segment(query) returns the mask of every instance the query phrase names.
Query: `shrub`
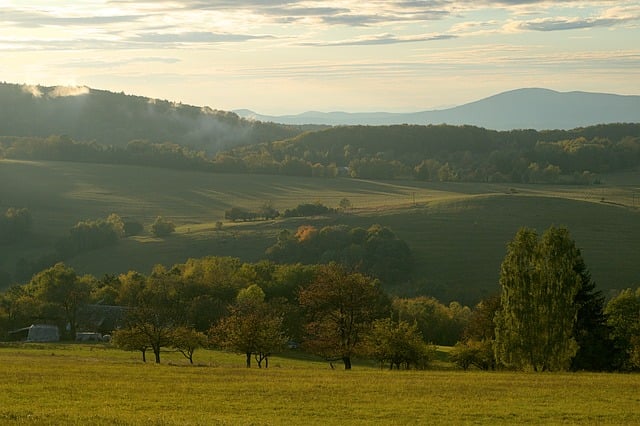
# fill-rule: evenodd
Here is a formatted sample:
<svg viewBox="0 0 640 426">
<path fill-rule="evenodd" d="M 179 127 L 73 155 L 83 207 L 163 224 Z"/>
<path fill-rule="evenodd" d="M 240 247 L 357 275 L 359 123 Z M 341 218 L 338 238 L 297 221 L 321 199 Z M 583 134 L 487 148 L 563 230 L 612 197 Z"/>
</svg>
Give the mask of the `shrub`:
<svg viewBox="0 0 640 426">
<path fill-rule="evenodd" d="M 175 231 L 175 225 L 172 221 L 167 220 L 160 216 L 159 215 L 151 226 L 151 230 L 153 235 L 159 237 L 165 236 L 169 235 Z"/>
</svg>

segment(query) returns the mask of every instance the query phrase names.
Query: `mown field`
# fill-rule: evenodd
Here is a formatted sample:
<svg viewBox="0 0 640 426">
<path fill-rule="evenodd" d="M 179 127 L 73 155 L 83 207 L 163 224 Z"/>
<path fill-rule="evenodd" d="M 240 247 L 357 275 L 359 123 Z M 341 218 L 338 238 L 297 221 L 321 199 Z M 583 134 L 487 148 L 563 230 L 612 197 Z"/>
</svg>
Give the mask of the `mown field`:
<svg viewBox="0 0 640 426">
<path fill-rule="evenodd" d="M 0 161 L 0 211 L 12 206 L 29 208 L 35 220 L 34 239 L 2 251 L 0 268 L 11 271 L 19 257 L 33 258 L 50 251 L 54 241 L 80 220 L 103 218 L 112 212 L 150 224 L 159 214 L 178 224 L 177 233 L 163 240 L 146 235 L 125 239 L 116 246 L 83 254 L 67 261 L 79 272 L 96 274 L 118 273 L 133 269 L 146 273 L 157 263 L 171 265 L 193 257 L 230 255 L 249 261 L 259 261 L 282 229 L 293 229 L 302 224 L 324 225 L 341 223 L 366 227 L 377 222 L 389 226 L 408 243 L 415 256 L 416 272 L 411 283 L 389 290 L 401 295 L 430 294 L 447 301 L 453 299 L 471 303 L 497 290 L 497 279 L 506 244 L 521 226 L 534 227 L 541 231 L 552 225 L 568 227 L 577 243 L 596 282 L 603 290 L 623 288 L 640 284 L 640 271 L 637 267 L 640 244 L 640 173 L 614 176 L 597 186 L 554 186 L 499 184 L 437 183 L 409 181 L 380 182 L 351 179 L 318 179 L 276 176 L 212 174 L 139 167 L 56 162 L 22 162 Z M 293 219 L 245 223 L 224 222 L 222 230 L 215 230 L 215 222 L 223 220 L 225 210 L 233 206 L 256 208 L 269 200 L 280 211 L 307 202 L 319 202 L 335 208 L 342 198 L 349 198 L 353 207 L 347 213 L 325 218 Z"/>
<path fill-rule="evenodd" d="M 270 369 L 242 368 L 243 356 L 203 350 L 195 354 L 197 366 L 190 366 L 176 354 L 164 354 L 163 364 L 142 364 L 139 355 L 100 345 L 54 344 L 0 346 L 0 424 L 79 425 L 258 425 L 296 424 L 313 425 L 498 424 L 606 424 L 615 425 L 640 424 L 640 375 L 571 373 L 555 374 L 537 374 L 502 372 L 468 372 L 444 370 L 420 371 L 390 371 L 356 365 L 352 371 L 332 370 L 325 364 L 284 357 L 273 358 Z"/>
</svg>

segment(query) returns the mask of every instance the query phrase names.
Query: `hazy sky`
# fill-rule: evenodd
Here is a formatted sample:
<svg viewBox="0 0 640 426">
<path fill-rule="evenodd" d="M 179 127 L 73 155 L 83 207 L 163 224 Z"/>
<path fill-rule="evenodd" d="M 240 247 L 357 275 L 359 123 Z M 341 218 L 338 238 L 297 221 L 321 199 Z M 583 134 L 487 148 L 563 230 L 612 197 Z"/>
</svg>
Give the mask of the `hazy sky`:
<svg viewBox="0 0 640 426">
<path fill-rule="evenodd" d="M 513 0 L 368 0 L 303 1 L 293 0 L 210 0 L 165 1 L 93 0 L 67 1 L 0 0 L 0 81 L 46 85 L 81 85 L 227 110 L 247 108 L 266 114 L 294 113 L 309 110 L 334 111 L 414 111 L 461 104 L 519 87 L 542 87 L 563 91 L 578 90 L 640 95 L 640 0 L 560 1 Z"/>
</svg>

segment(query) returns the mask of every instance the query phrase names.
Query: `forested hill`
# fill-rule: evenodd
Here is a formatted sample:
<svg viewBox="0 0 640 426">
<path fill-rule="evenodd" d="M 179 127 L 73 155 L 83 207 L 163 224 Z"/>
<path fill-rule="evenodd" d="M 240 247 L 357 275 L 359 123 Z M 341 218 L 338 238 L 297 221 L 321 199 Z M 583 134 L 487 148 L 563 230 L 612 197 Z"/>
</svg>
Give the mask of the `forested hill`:
<svg viewBox="0 0 640 426">
<path fill-rule="evenodd" d="M 274 174 L 327 178 L 341 176 L 369 179 L 412 179 L 438 181 L 595 184 L 607 173 L 640 170 L 640 124 L 608 124 L 570 130 L 538 131 L 530 130 L 496 131 L 470 126 L 361 126 L 339 127 L 305 133 L 286 140 L 242 146 L 208 156 L 183 146 L 169 143 L 157 144 L 139 140 L 130 142 L 122 147 L 75 141 L 66 136 L 32 137 L 0 137 L 0 158 L 24 160 L 44 160 L 142 165 L 168 168 L 239 173 Z"/>
<path fill-rule="evenodd" d="M 67 135 L 78 141 L 94 141 L 102 145 L 123 146 L 134 139 L 147 140 L 153 143 L 171 142 L 211 154 L 234 146 L 279 140 L 295 136 L 310 127 L 280 125 L 246 120 L 233 113 L 186 105 L 143 97 L 92 89 L 85 87 L 47 87 L 0 83 L 0 136 L 31 136 L 46 137 L 52 135 Z"/>
<path fill-rule="evenodd" d="M 244 163 L 245 170 L 266 172 L 275 168 L 286 174 L 299 174 L 306 169 L 306 174 L 330 176 L 338 171 L 354 177 L 392 179 L 412 176 L 419 179 L 446 181 L 556 182 L 563 177 L 574 183 L 589 183 L 597 174 L 634 169 L 640 167 L 640 124 L 609 124 L 566 130 L 539 131 L 533 130 L 496 131 L 472 126 L 454 126 L 442 125 L 350 126 L 330 128 L 322 131 L 305 133 L 287 140 L 238 148 L 228 153 L 220 153 L 218 157 L 231 157 L 237 162 Z"/>
</svg>

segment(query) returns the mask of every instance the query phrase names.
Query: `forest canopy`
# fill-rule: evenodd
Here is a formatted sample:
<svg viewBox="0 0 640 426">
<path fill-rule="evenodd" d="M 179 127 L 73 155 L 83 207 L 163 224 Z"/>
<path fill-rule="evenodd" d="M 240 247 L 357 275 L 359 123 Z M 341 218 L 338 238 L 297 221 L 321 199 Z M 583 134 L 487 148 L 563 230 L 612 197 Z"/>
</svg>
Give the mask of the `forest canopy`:
<svg viewBox="0 0 640 426">
<path fill-rule="evenodd" d="M 207 151 L 172 142 L 157 143 L 147 139 L 136 139 L 120 145 L 110 145 L 72 140 L 69 136 L 29 137 L 0 137 L 0 157 L 14 159 L 68 161 L 139 165 L 218 172 L 272 174 L 326 178 L 342 176 L 367 179 L 410 179 L 439 181 L 594 184 L 598 182 L 600 175 L 637 168 L 640 164 L 640 124 L 608 124 L 570 130 L 537 131 L 530 130 L 494 131 L 472 126 L 348 126 L 304 133 L 293 138 L 244 146 L 210 155 Z"/>
</svg>

